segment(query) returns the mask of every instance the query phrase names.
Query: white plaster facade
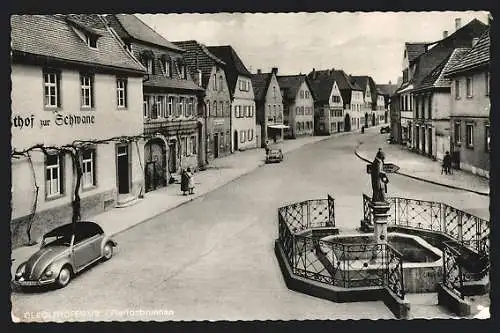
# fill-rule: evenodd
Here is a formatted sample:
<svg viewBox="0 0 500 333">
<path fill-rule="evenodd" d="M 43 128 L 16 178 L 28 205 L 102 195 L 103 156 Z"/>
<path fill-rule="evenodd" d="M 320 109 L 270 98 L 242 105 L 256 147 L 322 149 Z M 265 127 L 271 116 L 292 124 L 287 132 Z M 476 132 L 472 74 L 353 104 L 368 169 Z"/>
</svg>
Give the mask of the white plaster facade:
<svg viewBox="0 0 500 333">
<path fill-rule="evenodd" d="M 231 105 L 231 143 L 232 151 L 256 148 L 256 138 L 257 134 L 256 129 L 256 110 L 254 93 L 251 80 L 249 77 L 238 75 L 237 83 L 236 84 Z"/>
</svg>

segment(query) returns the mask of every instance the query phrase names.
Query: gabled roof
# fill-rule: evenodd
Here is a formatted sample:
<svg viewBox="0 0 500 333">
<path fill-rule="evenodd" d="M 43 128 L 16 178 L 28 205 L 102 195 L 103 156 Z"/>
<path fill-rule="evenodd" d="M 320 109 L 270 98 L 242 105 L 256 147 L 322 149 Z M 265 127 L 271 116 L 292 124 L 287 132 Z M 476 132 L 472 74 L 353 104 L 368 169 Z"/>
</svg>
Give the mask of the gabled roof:
<svg viewBox="0 0 500 333">
<path fill-rule="evenodd" d="M 39 56 L 66 61 L 75 62 L 95 66 L 102 66 L 115 69 L 125 69 L 144 74 L 145 68 L 136 61 L 131 54 L 122 47 L 121 42 L 107 27 L 103 18 L 95 14 L 87 15 L 11 15 L 11 47 L 14 55 L 18 54 Z M 79 29 L 98 37 L 98 49 L 92 49 L 75 32 L 73 28 Z"/>
<path fill-rule="evenodd" d="M 295 99 L 303 82 L 305 81 L 314 99 L 318 98 L 315 95 L 310 83 L 305 74 L 300 74 L 298 75 L 293 75 L 277 76 L 278 83 L 280 87 L 283 91 L 283 99 L 291 101 Z"/>
<path fill-rule="evenodd" d="M 386 96 L 393 96 L 398 87 L 397 84 L 378 84 L 377 86 L 377 90 L 379 94 Z"/>
<path fill-rule="evenodd" d="M 218 58 L 226 63 L 225 70 L 226 78 L 227 78 L 232 98 L 236 87 L 238 75 L 242 75 L 251 79 L 252 75 L 245 66 L 235 51 L 229 44 L 225 46 L 209 46 L 208 50 Z"/>
<path fill-rule="evenodd" d="M 448 74 L 455 73 L 470 69 L 482 65 L 489 64 L 490 60 L 490 33 L 488 28 L 474 46 L 470 50 L 467 54 L 463 55 L 461 59 L 452 66 L 445 71 L 445 75 Z"/>
<path fill-rule="evenodd" d="M 364 93 L 366 90 L 366 86 L 369 85 L 370 89 L 371 99 L 372 97 L 372 103 L 376 103 L 377 101 L 377 92 L 376 85 L 373 79 L 369 76 L 352 76 L 352 77 L 359 87 L 363 88 Z"/>
<path fill-rule="evenodd" d="M 413 78 L 397 91 L 405 90 L 408 86 L 412 86 L 414 90 L 420 89 L 420 86 L 422 82 L 434 69 L 445 61 L 452 53 L 454 49 L 469 47 L 472 45 L 472 39 L 481 36 L 488 27 L 479 20 L 475 19 L 470 22 L 449 36 L 433 44 L 434 46 L 424 53 L 415 59 L 416 69 Z"/>
<path fill-rule="evenodd" d="M 405 44 L 405 48 L 406 50 L 409 63 L 411 63 L 419 56 L 427 51 L 427 47 L 428 43 L 424 43 L 420 42 L 418 43 L 406 42 Z"/>
<path fill-rule="evenodd" d="M 314 71 L 309 74 L 307 78 L 310 84 L 312 90 L 317 101 L 322 102 L 329 101 L 330 96 L 334 85 L 335 79 L 335 70 L 317 70 L 319 71 Z"/>
<path fill-rule="evenodd" d="M 121 38 L 126 39 L 132 38 L 136 40 L 153 44 L 161 47 L 165 47 L 175 51 L 181 52 L 185 51 L 167 40 L 137 17 L 132 14 L 110 14 L 105 17 Z"/>
<path fill-rule="evenodd" d="M 251 80 L 252 82 L 252 86 L 254 91 L 255 101 L 264 101 L 265 99 L 267 90 L 273 75 L 272 73 L 260 73 L 256 74 L 252 74 Z"/>
<path fill-rule="evenodd" d="M 186 51 L 183 56 L 193 77 L 195 77 L 197 69 L 201 70 L 202 76 L 202 87 L 207 88 L 213 66 L 217 66 L 224 67 L 225 63 L 210 52 L 206 46 L 194 40 L 190 40 L 188 41 L 178 41 L 173 43 Z"/>
<path fill-rule="evenodd" d="M 419 86 L 419 90 L 435 87 L 448 87 L 449 83 L 444 77 L 444 72 L 446 71 L 460 60 L 465 54 L 469 52 L 469 49 L 465 48 L 459 48 L 454 50 L 453 50 L 452 54 L 433 70 L 428 76 L 424 78 Z"/>
</svg>

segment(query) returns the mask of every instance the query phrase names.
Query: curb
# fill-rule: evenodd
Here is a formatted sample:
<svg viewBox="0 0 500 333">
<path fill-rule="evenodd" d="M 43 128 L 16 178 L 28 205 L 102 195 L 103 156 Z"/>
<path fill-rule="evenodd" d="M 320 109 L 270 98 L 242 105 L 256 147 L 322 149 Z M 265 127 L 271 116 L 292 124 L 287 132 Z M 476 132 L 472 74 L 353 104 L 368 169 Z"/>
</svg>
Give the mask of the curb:
<svg viewBox="0 0 500 333">
<path fill-rule="evenodd" d="M 442 183 L 423 178 L 411 175 L 398 171 L 395 172 L 395 173 L 409 178 L 441 186 L 452 189 L 464 191 L 474 193 L 483 196 L 489 196 L 489 193 L 482 192 L 457 186 Z M 354 154 L 360 159 L 368 163 L 372 163 L 370 161 L 364 157 L 358 152 L 358 148 L 363 144 L 359 143 L 356 147 L 354 151 Z"/>
</svg>

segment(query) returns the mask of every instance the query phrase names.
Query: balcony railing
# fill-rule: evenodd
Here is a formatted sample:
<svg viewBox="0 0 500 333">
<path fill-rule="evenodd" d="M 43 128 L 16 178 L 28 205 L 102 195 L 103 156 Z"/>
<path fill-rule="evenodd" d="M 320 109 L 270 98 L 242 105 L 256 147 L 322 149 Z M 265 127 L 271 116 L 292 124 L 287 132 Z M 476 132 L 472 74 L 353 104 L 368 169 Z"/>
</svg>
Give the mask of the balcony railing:
<svg viewBox="0 0 500 333">
<path fill-rule="evenodd" d="M 189 133 L 196 129 L 198 124 L 197 120 L 193 119 L 187 119 L 178 118 L 171 120 L 152 120 L 144 122 L 144 134 L 150 134 L 161 133 L 167 136 L 176 135 L 177 132 L 184 132 Z"/>
</svg>

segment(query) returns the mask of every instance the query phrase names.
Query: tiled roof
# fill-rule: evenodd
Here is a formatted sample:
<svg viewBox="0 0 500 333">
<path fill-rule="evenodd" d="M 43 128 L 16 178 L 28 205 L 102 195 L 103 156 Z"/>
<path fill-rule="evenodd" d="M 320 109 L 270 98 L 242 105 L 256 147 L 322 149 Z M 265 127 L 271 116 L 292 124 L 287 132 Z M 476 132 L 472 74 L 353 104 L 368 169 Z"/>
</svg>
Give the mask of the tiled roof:
<svg viewBox="0 0 500 333">
<path fill-rule="evenodd" d="M 396 84 L 378 84 L 377 87 L 377 89 L 381 95 L 385 95 L 390 96 L 394 95 L 394 94 L 398 87 Z"/>
<path fill-rule="evenodd" d="M 137 40 L 154 44 L 160 46 L 168 48 L 172 50 L 178 51 L 182 52 L 184 50 L 170 42 L 134 15 L 132 14 L 111 14 L 105 17 L 109 20 L 113 20 L 114 19 L 118 22 L 120 27 L 117 27 L 117 32 L 122 38 L 126 38 L 128 34 L 128 36 Z M 118 25 L 113 24 L 113 28 Z"/>
<path fill-rule="evenodd" d="M 490 63 L 490 34 L 488 29 L 480 38 L 475 45 L 471 48 L 469 52 L 462 57 L 458 62 L 445 71 L 445 74 L 457 72 L 469 69 L 481 65 Z"/>
<path fill-rule="evenodd" d="M 251 80 L 255 98 L 256 101 L 264 101 L 266 96 L 267 89 L 272 77 L 272 73 L 262 73 L 258 74 L 252 74 Z"/>
<path fill-rule="evenodd" d="M 307 77 L 303 73 L 298 75 L 294 75 L 278 76 L 277 78 L 279 86 L 283 90 L 284 94 L 283 98 L 289 100 L 294 100 L 296 97 L 301 85 L 305 81 L 312 93 L 314 98 L 316 98 L 314 94 L 313 90 Z"/>
<path fill-rule="evenodd" d="M 187 80 L 171 78 L 168 78 L 162 75 L 148 75 L 149 78 L 143 82 L 144 87 L 168 88 L 172 89 L 189 90 L 199 92 L 205 91 L 201 87 L 197 86 L 192 80 Z"/>
<path fill-rule="evenodd" d="M 11 45 L 13 51 L 58 59 L 68 61 L 72 61 L 92 65 L 97 65 L 112 68 L 131 70 L 144 73 L 145 69 L 123 48 L 120 41 L 108 29 L 100 16 L 94 14 L 90 15 L 11 15 Z M 84 26 L 99 36 L 97 49 L 90 48 L 73 30 L 72 26 Z"/>
<path fill-rule="evenodd" d="M 206 46 L 194 40 L 190 40 L 188 41 L 184 41 L 172 42 L 176 45 L 180 47 L 185 50 L 184 57 L 188 66 L 192 76 L 195 77 L 197 69 L 201 70 L 202 74 L 202 86 L 206 88 L 210 78 L 210 76 L 213 66 L 219 66 L 224 67 L 225 63 L 214 55 L 208 50 Z"/>
<path fill-rule="evenodd" d="M 335 70 L 320 70 L 312 72 L 308 75 L 308 80 L 315 97 L 316 97 L 316 101 L 324 102 L 329 100 L 330 96 L 335 80 Z"/>
<path fill-rule="evenodd" d="M 450 56 L 433 70 L 427 77 L 423 79 L 418 89 L 425 89 L 433 87 L 449 87 L 449 81 L 445 79 L 443 74 L 450 68 L 458 62 L 470 49 L 464 48 L 459 48 L 454 50 Z"/>
<path fill-rule="evenodd" d="M 368 84 L 370 87 L 370 92 L 372 100 L 372 104 L 377 102 L 377 92 L 376 85 L 373 79 L 369 76 L 352 76 L 352 77 L 358 85 L 360 87 L 362 87 L 363 91 L 366 91 L 366 85 Z"/>
<path fill-rule="evenodd" d="M 241 75 L 250 78 L 253 76 L 247 69 L 235 51 L 231 46 L 227 45 L 225 46 L 211 46 L 207 47 L 210 52 L 218 58 L 226 63 L 225 70 L 226 78 L 227 78 L 232 98 L 236 87 L 238 75 Z"/>
<path fill-rule="evenodd" d="M 474 19 L 451 35 L 435 44 L 436 45 L 421 55 L 416 60 L 416 70 L 414 76 L 409 84 L 413 84 L 413 89 L 415 90 L 419 89 L 423 81 L 428 75 L 448 58 L 449 58 L 455 48 L 471 47 L 473 38 L 481 36 L 487 28 L 487 26 L 478 20 Z"/>
<path fill-rule="evenodd" d="M 406 42 L 405 45 L 406 50 L 409 62 L 412 63 L 417 57 L 426 52 L 428 43 L 414 43 Z"/>
<path fill-rule="evenodd" d="M 308 79 L 311 83 L 311 86 L 316 96 L 317 100 L 322 100 L 322 96 L 325 96 L 325 91 L 329 88 L 319 88 L 314 89 L 313 82 L 316 77 L 316 79 L 321 76 L 329 76 L 336 82 L 341 94 L 344 104 L 350 104 L 351 100 L 351 93 L 353 90 L 360 91 L 365 91 L 360 87 L 359 87 L 353 79 L 342 70 L 337 70 L 333 69 L 331 70 L 326 70 L 314 71 L 308 74 Z M 327 83 L 330 81 L 326 79 Z M 329 96 L 326 97 L 328 100 Z M 318 92 L 315 91 L 318 90 Z"/>
</svg>

